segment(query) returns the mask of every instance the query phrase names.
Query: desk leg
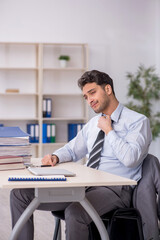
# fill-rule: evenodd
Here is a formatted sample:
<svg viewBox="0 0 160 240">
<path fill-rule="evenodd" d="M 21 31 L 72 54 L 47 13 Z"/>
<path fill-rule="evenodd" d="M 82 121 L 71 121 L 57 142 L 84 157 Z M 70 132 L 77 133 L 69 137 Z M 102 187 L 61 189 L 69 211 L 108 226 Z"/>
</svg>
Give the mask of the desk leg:
<svg viewBox="0 0 160 240">
<path fill-rule="evenodd" d="M 109 240 L 109 237 L 106 229 L 100 217 L 96 211 L 90 203 L 85 197 L 84 199 L 80 201 L 80 203 L 90 216 L 93 220 L 95 224 L 96 225 L 99 232 L 102 240 Z"/>
<path fill-rule="evenodd" d="M 38 207 L 40 203 L 38 199 L 39 198 L 34 198 L 27 208 L 25 210 L 18 220 L 13 229 L 10 237 L 9 240 L 16 240 L 22 228 L 27 221 L 33 213 L 36 208 L 37 210 L 37 206 Z"/>
</svg>

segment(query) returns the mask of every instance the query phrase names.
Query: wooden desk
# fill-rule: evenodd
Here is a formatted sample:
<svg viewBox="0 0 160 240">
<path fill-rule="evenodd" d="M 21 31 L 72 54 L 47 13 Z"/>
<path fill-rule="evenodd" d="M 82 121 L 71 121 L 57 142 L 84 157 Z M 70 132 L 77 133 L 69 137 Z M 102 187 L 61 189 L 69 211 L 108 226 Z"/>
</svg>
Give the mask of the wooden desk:
<svg viewBox="0 0 160 240">
<path fill-rule="evenodd" d="M 64 163 L 56 166 L 56 168 L 63 168 L 70 171 L 76 173 L 76 177 L 68 177 L 66 182 L 20 182 L 8 182 L 8 175 L 31 175 L 28 170 L 6 171 L 2 171 L 0 175 L 0 187 L 13 189 L 14 188 L 35 188 L 35 197 L 27 208 L 20 217 L 11 233 L 10 240 L 16 240 L 18 235 L 21 230 L 23 226 L 33 213 L 40 203 L 55 202 L 73 202 L 77 201 L 81 204 L 91 217 L 95 223 L 99 231 L 102 240 L 109 240 L 109 238 L 105 227 L 101 219 L 95 210 L 89 202 L 85 197 L 85 186 L 106 186 L 129 185 L 136 185 L 136 181 L 110 174 L 102 171 L 98 171 L 94 169 L 81 165 L 74 163 Z"/>
</svg>

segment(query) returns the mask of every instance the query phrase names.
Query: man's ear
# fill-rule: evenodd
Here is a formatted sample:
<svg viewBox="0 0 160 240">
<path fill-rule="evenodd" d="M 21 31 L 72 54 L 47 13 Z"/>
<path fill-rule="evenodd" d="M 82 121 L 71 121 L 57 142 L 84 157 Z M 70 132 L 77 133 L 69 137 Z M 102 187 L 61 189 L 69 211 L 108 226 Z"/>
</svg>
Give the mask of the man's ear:
<svg viewBox="0 0 160 240">
<path fill-rule="evenodd" d="M 112 89 L 110 85 L 108 83 L 105 87 L 105 90 L 108 95 L 111 95 L 112 93 Z"/>
</svg>

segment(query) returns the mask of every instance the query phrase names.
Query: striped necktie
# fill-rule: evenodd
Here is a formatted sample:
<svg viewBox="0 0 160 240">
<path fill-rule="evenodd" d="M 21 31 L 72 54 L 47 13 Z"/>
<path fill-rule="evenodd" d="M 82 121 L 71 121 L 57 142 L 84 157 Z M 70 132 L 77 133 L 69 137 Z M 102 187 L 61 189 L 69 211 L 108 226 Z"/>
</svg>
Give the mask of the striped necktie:
<svg viewBox="0 0 160 240">
<path fill-rule="evenodd" d="M 89 160 L 87 164 L 88 167 L 94 168 L 98 168 L 101 157 L 101 152 L 103 147 L 104 141 L 104 135 L 105 135 L 103 131 L 101 130 L 100 130 L 96 139 L 92 147 L 92 149 L 89 155 Z M 115 121 L 111 120 L 111 124 L 112 123 Z"/>
<path fill-rule="evenodd" d="M 101 130 L 100 130 L 96 139 L 94 143 L 91 151 L 89 156 L 89 160 L 87 164 L 88 167 L 94 168 L 98 168 L 99 163 L 100 161 L 100 157 L 103 146 L 104 140 L 104 132 Z"/>
</svg>

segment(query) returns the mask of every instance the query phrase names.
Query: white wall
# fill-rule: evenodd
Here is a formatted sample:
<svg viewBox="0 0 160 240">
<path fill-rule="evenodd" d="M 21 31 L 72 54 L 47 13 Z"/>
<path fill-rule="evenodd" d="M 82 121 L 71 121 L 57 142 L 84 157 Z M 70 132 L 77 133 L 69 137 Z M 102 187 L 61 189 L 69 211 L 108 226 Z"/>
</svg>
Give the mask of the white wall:
<svg viewBox="0 0 160 240">
<path fill-rule="evenodd" d="M 107 72 L 114 79 L 116 94 L 120 102 L 125 103 L 127 102 L 126 94 L 127 88 L 126 72 L 130 71 L 135 72 L 139 64 L 142 63 L 147 67 L 154 64 L 160 74 L 160 0 L 68 0 L 0 0 L 0 41 L 31 42 L 85 42 L 89 44 L 89 69 L 98 69 Z M 159 150 L 160 138 L 151 145 L 151 152 L 160 157 L 160 148 Z"/>
</svg>

